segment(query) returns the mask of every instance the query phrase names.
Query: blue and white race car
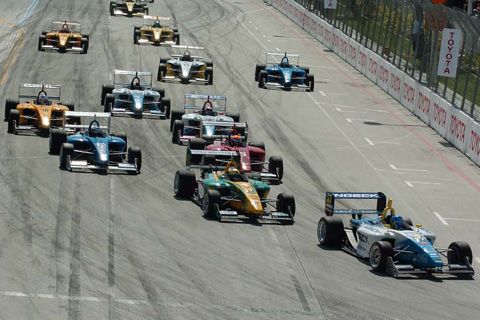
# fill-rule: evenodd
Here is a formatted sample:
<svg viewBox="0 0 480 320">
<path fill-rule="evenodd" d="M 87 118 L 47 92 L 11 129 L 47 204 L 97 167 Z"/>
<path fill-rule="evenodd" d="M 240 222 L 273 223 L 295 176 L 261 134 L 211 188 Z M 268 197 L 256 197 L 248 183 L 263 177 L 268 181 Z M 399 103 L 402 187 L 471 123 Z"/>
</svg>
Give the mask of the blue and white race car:
<svg viewBox="0 0 480 320">
<path fill-rule="evenodd" d="M 118 134 L 114 135 L 110 133 L 111 116 L 107 113 L 81 112 L 65 111 L 65 117 L 85 118 L 86 117 L 93 118 L 88 125 L 76 124 L 69 124 L 66 121 L 63 129 L 51 130 L 49 138 L 49 148 L 50 154 L 60 154 L 60 168 L 64 170 L 92 170 L 104 172 L 113 171 L 123 171 L 136 174 L 140 173 L 142 162 L 141 148 L 132 146 L 127 149 L 127 139 L 126 134 Z M 99 123 L 104 119 L 108 120 L 106 125 Z"/>
<path fill-rule="evenodd" d="M 309 73 L 309 67 L 298 67 L 299 55 L 297 54 L 293 54 L 267 53 L 266 64 L 257 64 L 255 71 L 255 79 L 258 83 L 259 88 L 279 88 L 287 90 L 297 89 L 298 90 L 314 91 L 314 75 Z M 279 64 L 277 59 L 281 59 Z"/>
<path fill-rule="evenodd" d="M 121 70 L 115 70 L 114 75 L 114 81 L 113 85 L 102 85 L 101 105 L 104 105 L 104 112 L 108 112 L 114 115 L 128 115 L 136 117 L 148 117 L 168 119 L 170 116 L 170 110 L 171 106 L 170 99 L 165 97 L 165 93 L 164 89 L 156 88 L 152 88 L 152 73 L 148 72 L 127 71 Z"/>
<path fill-rule="evenodd" d="M 461 241 L 452 242 L 447 249 L 434 248 L 435 234 L 419 225 L 413 226 L 411 220 L 397 214 L 392 206 L 392 199 L 386 200 L 386 196 L 380 192 L 376 193 L 327 192 L 325 204 L 326 217 L 322 217 L 318 223 L 317 234 L 320 244 L 324 246 L 339 246 L 345 251 L 357 257 L 369 259 L 370 264 L 374 271 L 383 272 L 396 277 L 402 274 L 423 273 L 444 273 L 473 276 L 474 272 L 472 265 L 472 251 L 468 243 Z M 335 202 L 339 199 L 377 199 L 376 209 L 335 209 Z M 351 214 L 350 227 L 344 227 L 343 220 L 337 215 L 341 214 Z M 365 214 L 375 214 L 375 217 L 361 218 Z"/>
</svg>

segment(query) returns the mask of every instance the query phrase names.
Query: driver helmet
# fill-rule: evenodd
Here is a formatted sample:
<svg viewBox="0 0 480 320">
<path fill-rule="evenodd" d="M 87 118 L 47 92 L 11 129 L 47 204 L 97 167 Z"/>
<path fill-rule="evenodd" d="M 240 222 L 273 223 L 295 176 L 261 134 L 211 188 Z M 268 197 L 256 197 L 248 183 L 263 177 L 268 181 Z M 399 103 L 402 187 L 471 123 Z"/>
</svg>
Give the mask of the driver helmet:
<svg viewBox="0 0 480 320">
<path fill-rule="evenodd" d="M 390 224 L 392 228 L 392 229 L 396 229 L 399 230 L 404 228 L 403 218 L 402 217 L 398 215 L 393 215 L 390 220 Z"/>
<path fill-rule="evenodd" d="M 92 126 L 90 129 L 89 135 L 92 137 L 101 137 L 102 135 L 102 131 L 99 127 L 95 126 Z"/>
<path fill-rule="evenodd" d="M 63 33 L 67 33 L 69 32 L 69 28 L 67 24 L 64 24 L 62 27 L 61 32 Z"/>
<path fill-rule="evenodd" d="M 189 51 L 188 50 L 184 52 L 182 59 L 182 61 L 189 61 L 191 60 L 191 56 Z"/>
<path fill-rule="evenodd" d="M 212 107 L 208 106 L 206 108 L 205 106 L 204 115 L 209 116 L 213 116 L 214 114 Z"/>
<path fill-rule="evenodd" d="M 281 67 L 288 67 L 289 65 L 289 61 L 287 57 L 283 57 L 285 58 L 282 58 L 281 65 Z"/>
<path fill-rule="evenodd" d="M 231 137 L 231 145 L 234 146 L 241 146 L 242 144 L 242 137 L 240 135 L 236 134 Z"/>
<path fill-rule="evenodd" d="M 48 96 L 44 93 L 40 94 L 40 95 L 38 99 L 38 103 L 41 105 L 49 105 L 49 101 Z"/>
<path fill-rule="evenodd" d="M 154 25 L 155 28 L 160 28 L 161 26 L 160 22 L 157 18 L 157 20 L 155 20 Z"/>
<path fill-rule="evenodd" d="M 236 168 L 233 167 L 229 168 L 228 174 L 233 175 L 241 174 L 240 173 L 240 171 Z"/>
</svg>

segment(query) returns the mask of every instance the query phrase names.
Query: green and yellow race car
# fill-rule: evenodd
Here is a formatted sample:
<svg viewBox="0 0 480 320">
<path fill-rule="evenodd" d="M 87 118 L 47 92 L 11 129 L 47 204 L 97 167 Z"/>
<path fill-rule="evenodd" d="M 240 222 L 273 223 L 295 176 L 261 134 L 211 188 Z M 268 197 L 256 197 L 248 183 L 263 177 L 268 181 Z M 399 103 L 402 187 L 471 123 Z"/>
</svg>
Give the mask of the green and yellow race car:
<svg viewBox="0 0 480 320">
<path fill-rule="evenodd" d="M 225 220 L 250 220 L 254 221 L 269 220 L 277 221 L 281 223 L 290 224 L 294 224 L 295 206 L 295 201 L 293 195 L 285 193 L 280 193 L 276 199 L 269 199 L 270 186 L 259 179 L 261 178 L 250 179 L 238 170 L 237 162 L 232 160 L 228 162 L 224 170 L 205 164 L 205 168 L 210 167 L 210 172 L 206 174 L 204 179 L 196 180 L 195 172 L 188 170 L 180 170 L 176 172 L 174 183 L 174 191 L 177 198 L 189 198 L 199 205 L 200 205 L 205 216 L 222 221 Z"/>
</svg>

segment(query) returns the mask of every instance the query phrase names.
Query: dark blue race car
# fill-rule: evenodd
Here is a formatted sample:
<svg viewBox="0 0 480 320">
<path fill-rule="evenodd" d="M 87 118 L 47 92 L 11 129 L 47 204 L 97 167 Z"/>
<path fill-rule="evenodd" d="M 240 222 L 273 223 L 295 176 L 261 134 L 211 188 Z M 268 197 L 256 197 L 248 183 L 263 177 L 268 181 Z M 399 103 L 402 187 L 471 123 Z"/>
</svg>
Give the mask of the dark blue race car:
<svg viewBox="0 0 480 320">
<path fill-rule="evenodd" d="M 266 64 L 257 64 L 255 71 L 255 81 L 258 81 L 258 86 L 261 88 L 279 88 L 287 90 L 297 89 L 298 90 L 304 90 L 313 92 L 314 88 L 314 75 L 309 73 L 309 67 L 302 67 L 298 66 L 298 61 L 299 55 L 295 54 L 289 54 L 267 53 Z M 274 62 L 278 56 L 282 56 L 280 63 Z M 297 64 L 293 63 L 294 58 Z"/>
<path fill-rule="evenodd" d="M 116 171 L 125 171 L 129 173 L 140 173 L 142 162 L 141 151 L 139 147 L 129 147 L 127 152 L 127 138 L 125 134 L 110 134 L 110 115 L 106 113 L 98 113 L 66 112 L 66 116 L 72 116 L 81 117 L 83 113 L 94 117 L 88 126 L 76 125 L 67 125 L 62 129 L 51 131 L 49 142 L 50 154 L 60 154 L 60 169 L 72 171 L 76 169 L 81 170 Z M 101 126 L 98 120 L 98 118 L 108 118 L 108 126 Z"/>
</svg>

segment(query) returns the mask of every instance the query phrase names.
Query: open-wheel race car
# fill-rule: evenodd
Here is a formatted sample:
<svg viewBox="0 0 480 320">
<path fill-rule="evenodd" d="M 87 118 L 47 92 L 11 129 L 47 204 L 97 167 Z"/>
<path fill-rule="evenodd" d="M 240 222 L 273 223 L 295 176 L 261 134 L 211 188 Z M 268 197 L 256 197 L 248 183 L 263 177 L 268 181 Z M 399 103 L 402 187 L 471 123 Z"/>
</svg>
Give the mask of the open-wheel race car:
<svg viewBox="0 0 480 320">
<path fill-rule="evenodd" d="M 200 205 L 205 216 L 222 221 L 233 220 L 268 221 L 277 221 L 281 223 L 290 224 L 294 224 L 295 206 L 295 201 L 293 195 L 285 193 L 280 193 L 276 199 L 269 199 L 270 187 L 269 185 L 259 180 L 249 178 L 238 170 L 238 166 L 236 161 L 232 160 L 221 170 L 213 168 L 203 179 L 197 180 L 195 172 L 187 170 L 180 170 L 175 173 L 174 190 L 176 196 L 180 198 L 188 198 Z"/>
<path fill-rule="evenodd" d="M 48 135 L 49 129 L 64 126 L 64 112 L 74 110 L 74 103 L 61 103 L 61 86 L 48 84 L 20 84 L 18 99 L 7 99 L 5 106 L 5 120 L 8 121 L 8 133 L 32 132 L 43 135 Z M 68 121 L 76 121 L 76 118 L 73 118 Z"/>
<path fill-rule="evenodd" d="M 170 107 L 171 109 L 170 99 L 165 97 L 165 91 L 161 88 L 152 88 L 152 73 L 146 72 L 115 70 L 114 75 L 114 81 L 113 85 L 102 85 L 101 103 L 104 107 L 104 112 L 108 112 L 114 115 L 128 115 L 136 117 L 148 117 L 168 119 L 170 116 Z"/>
<path fill-rule="evenodd" d="M 110 131 L 111 123 L 111 117 L 109 113 L 82 112 L 72 112 L 66 111 L 64 117 L 87 118 L 92 121 L 79 120 L 79 122 L 87 124 L 67 124 L 61 129 L 51 130 L 49 138 L 49 154 L 59 154 L 60 168 L 63 170 L 75 171 L 73 170 L 106 172 L 121 171 L 136 174 L 140 173 L 142 162 L 141 148 L 132 146 L 127 148 L 127 137 L 125 133 L 112 134 Z"/>
<path fill-rule="evenodd" d="M 247 142 L 244 136 L 240 134 L 235 124 L 229 134 L 221 139 L 215 140 L 212 144 L 208 144 L 200 138 L 195 138 L 189 141 L 189 147 L 187 150 L 191 156 L 186 158 L 191 162 L 186 164 L 192 168 L 200 169 L 202 173 L 208 170 L 210 166 L 221 166 L 226 164 L 232 156 L 239 156 L 239 168 L 240 172 L 247 174 L 248 177 L 253 178 L 257 177 L 266 182 L 280 184 L 284 173 L 283 160 L 280 156 L 271 156 L 266 162 L 265 144 L 262 142 Z"/>
<path fill-rule="evenodd" d="M 285 54 L 275 53 L 267 53 L 265 64 L 257 64 L 255 70 L 255 79 L 258 83 L 258 88 L 279 88 L 287 90 L 304 90 L 312 92 L 314 91 L 314 75 L 309 73 L 309 67 L 299 66 L 299 55 L 286 53 Z M 277 62 L 279 58 L 281 62 Z"/>
<path fill-rule="evenodd" d="M 384 272 L 395 277 L 405 274 L 428 273 L 445 273 L 471 277 L 474 273 L 472 262 L 472 251 L 468 243 L 461 241 L 452 242 L 448 248 L 434 248 L 436 238 L 435 234 L 419 225 L 413 226 L 412 221 L 408 218 L 398 215 L 393 207 L 391 198 L 387 202 L 385 194 L 381 192 L 374 193 L 370 192 L 326 192 L 325 208 L 326 216 L 321 218 L 317 227 L 317 234 L 320 244 L 324 246 L 337 246 L 356 257 L 368 259 L 373 271 Z M 335 209 L 335 203 L 338 199 L 344 201 L 347 199 L 371 199 L 376 200 L 376 209 Z M 343 214 L 351 214 L 352 218 L 348 227 L 344 227 L 343 220 L 339 217 Z M 371 215 L 375 217 L 362 218 L 362 215 Z"/>
<path fill-rule="evenodd" d="M 62 52 L 75 52 L 85 54 L 88 52 L 89 44 L 89 34 L 82 34 L 81 29 L 81 23 L 62 21 L 53 21 L 50 31 L 42 31 L 42 35 L 40 35 L 38 45 L 38 50 L 43 51 L 50 50 Z"/>
<path fill-rule="evenodd" d="M 122 0 L 118 1 L 110 1 L 110 16 L 122 15 L 131 17 L 134 16 L 139 16 L 148 15 L 149 11 L 147 1 L 143 0 Z M 153 2 L 152 0 L 148 2 Z"/>
<path fill-rule="evenodd" d="M 238 123 L 240 117 L 238 113 L 227 113 L 226 96 L 220 95 L 185 94 L 185 102 L 184 111 L 173 110 L 170 119 L 170 129 L 172 132 L 172 142 L 179 144 L 188 144 L 188 141 L 194 138 L 201 138 L 210 143 L 217 139 L 227 137 L 235 123 L 242 132 L 246 139 L 246 123 Z"/>
<path fill-rule="evenodd" d="M 170 58 L 160 58 L 160 63 L 158 69 L 157 81 L 178 81 L 184 84 L 195 83 L 213 85 L 213 62 L 211 61 L 204 60 L 204 47 L 178 46 L 172 46 L 172 50 L 177 51 L 182 50 L 183 53 L 173 53 Z"/>
<path fill-rule="evenodd" d="M 134 26 L 134 44 L 141 44 L 164 45 L 180 45 L 180 36 L 178 32 L 178 29 L 170 27 L 170 17 L 144 16 L 144 21 L 143 26 Z"/>
</svg>

